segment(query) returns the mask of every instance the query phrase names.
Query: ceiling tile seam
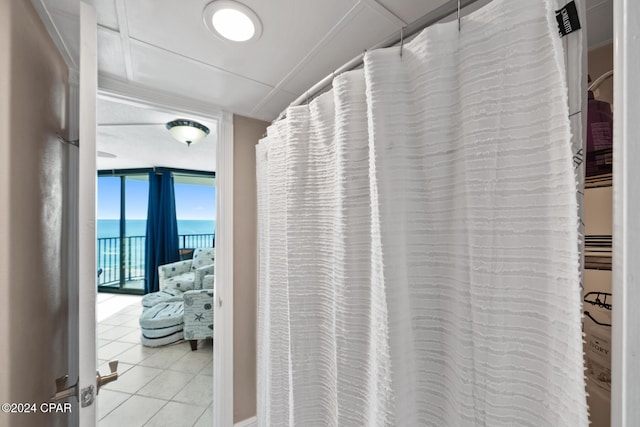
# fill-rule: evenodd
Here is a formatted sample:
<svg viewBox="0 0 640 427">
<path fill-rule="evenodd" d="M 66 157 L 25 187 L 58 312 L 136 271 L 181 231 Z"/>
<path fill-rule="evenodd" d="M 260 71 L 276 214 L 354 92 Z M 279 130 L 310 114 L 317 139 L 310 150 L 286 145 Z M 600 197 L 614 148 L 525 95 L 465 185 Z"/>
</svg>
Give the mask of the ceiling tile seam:
<svg viewBox="0 0 640 427">
<path fill-rule="evenodd" d="M 43 0 L 39 0 L 37 3 L 38 7 L 45 15 L 49 25 L 43 21 L 43 23 L 47 29 L 51 29 L 54 33 L 51 38 L 54 38 L 54 42 L 59 49 L 61 48 L 64 50 L 61 53 L 65 59 L 65 61 L 70 68 L 77 69 L 78 65 L 72 55 L 69 47 L 67 44 L 53 18 L 52 14 L 56 13 L 63 16 L 72 17 L 75 19 L 79 18 L 65 11 L 54 8 L 49 9 L 45 4 Z"/>
<path fill-rule="evenodd" d="M 310 60 L 314 58 L 325 45 L 330 41 L 350 22 L 366 7 L 362 2 L 358 1 L 327 33 L 314 47 L 310 49 L 308 54 L 303 57 L 301 61 L 298 62 L 273 88 L 262 100 L 257 103 L 251 111 L 251 114 L 255 114 L 281 90 Z"/>
<path fill-rule="evenodd" d="M 127 77 L 130 81 L 134 81 L 133 66 L 129 36 L 128 20 L 127 18 L 126 5 L 124 0 L 115 0 L 116 12 L 119 30 L 119 34 L 121 39 L 125 69 Z"/>
<path fill-rule="evenodd" d="M 376 0 L 358 0 L 364 3 L 373 11 L 377 12 L 381 17 L 385 18 L 392 24 L 401 27 L 405 27 L 408 23 L 401 18 L 390 10 L 385 6 Z"/>
<path fill-rule="evenodd" d="M 179 57 L 191 62 L 199 64 L 216 70 L 228 75 L 240 78 L 266 87 L 270 89 L 274 88 L 273 84 L 266 83 L 246 76 L 208 63 L 174 51 L 133 37 L 129 37 L 130 41 L 168 53 Z"/>
<path fill-rule="evenodd" d="M 253 115 L 253 117 L 258 118 L 262 120 L 271 122 L 282 110 L 282 107 L 265 104 L 257 111 L 252 111 L 248 113 Z M 289 91 L 282 89 L 277 93 L 286 93 L 290 98 L 292 100 L 300 96 Z"/>
</svg>

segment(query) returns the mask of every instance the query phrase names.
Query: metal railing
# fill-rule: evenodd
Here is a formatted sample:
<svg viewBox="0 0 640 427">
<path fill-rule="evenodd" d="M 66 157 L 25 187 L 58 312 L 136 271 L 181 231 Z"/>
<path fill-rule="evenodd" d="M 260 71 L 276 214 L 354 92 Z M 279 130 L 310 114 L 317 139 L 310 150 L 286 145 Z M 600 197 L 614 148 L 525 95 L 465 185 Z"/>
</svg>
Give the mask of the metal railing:
<svg viewBox="0 0 640 427">
<path fill-rule="evenodd" d="M 130 281 L 143 280 L 145 273 L 145 248 L 146 236 L 127 236 L 122 242 L 119 237 L 97 238 L 97 267 L 102 269 L 102 273 L 98 276 L 98 286 L 111 286 Z M 200 248 L 213 247 L 214 234 L 189 234 L 185 235 L 179 235 L 179 249 L 192 248 Z M 121 251 L 124 251 L 124 261 L 121 267 Z M 121 274 L 125 279 L 121 282 Z"/>
<path fill-rule="evenodd" d="M 214 234 L 191 234 L 187 235 L 179 235 L 179 241 L 180 249 L 189 248 L 208 248 L 213 247 Z"/>
</svg>

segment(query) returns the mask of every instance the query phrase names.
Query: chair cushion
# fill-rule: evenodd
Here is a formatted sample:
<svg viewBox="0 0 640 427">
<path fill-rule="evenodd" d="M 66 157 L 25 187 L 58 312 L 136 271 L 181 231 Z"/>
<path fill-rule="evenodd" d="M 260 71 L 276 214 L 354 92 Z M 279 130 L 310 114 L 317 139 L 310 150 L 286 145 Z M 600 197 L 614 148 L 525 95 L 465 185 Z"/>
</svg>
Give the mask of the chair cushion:
<svg viewBox="0 0 640 427">
<path fill-rule="evenodd" d="M 149 308 L 154 306 L 157 304 L 177 301 L 181 301 L 183 297 L 183 291 L 172 288 L 168 288 L 160 291 L 151 293 L 144 295 L 141 302 L 143 307 Z"/>
<path fill-rule="evenodd" d="M 140 317 L 139 322 L 142 329 L 157 329 L 170 327 L 183 324 L 184 305 L 180 300 L 175 302 L 161 303 L 157 304 L 152 307 L 145 309 Z"/>
<path fill-rule="evenodd" d="M 164 289 L 171 288 L 177 289 L 183 291 L 191 290 L 194 289 L 195 276 L 195 272 L 191 271 L 191 272 L 181 274 L 174 277 L 168 278 L 163 281 Z"/>
</svg>

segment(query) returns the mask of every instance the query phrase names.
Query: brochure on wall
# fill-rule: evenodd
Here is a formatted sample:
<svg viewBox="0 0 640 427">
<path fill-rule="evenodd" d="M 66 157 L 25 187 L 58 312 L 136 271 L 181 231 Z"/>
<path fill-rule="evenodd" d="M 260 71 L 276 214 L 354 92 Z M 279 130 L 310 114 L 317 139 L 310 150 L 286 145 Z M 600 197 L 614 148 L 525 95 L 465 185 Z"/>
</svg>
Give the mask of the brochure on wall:
<svg viewBox="0 0 640 427">
<path fill-rule="evenodd" d="M 606 391 L 611 392 L 611 328 L 597 324 L 587 317 L 584 318 L 585 345 L 585 361 L 587 378 L 594 384 Z M 611 319 L 611 311 L 594 307 L 589 307 L 590 314 L 599 321 L 603 323 L 610 323 Z"/>
</svg>

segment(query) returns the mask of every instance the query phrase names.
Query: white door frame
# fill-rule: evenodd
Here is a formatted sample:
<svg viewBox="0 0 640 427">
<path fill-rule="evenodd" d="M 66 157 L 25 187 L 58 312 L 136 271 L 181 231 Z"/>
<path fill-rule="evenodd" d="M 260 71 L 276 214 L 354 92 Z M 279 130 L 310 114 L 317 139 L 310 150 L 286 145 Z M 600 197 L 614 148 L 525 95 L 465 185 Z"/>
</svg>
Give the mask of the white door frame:
<svg viewBox="0 0 640 427">
<path fill-rule="evenodd" d="M 69 322 L 68 329 L 69 379 L 79 379 L 79 267 L 79 226 L 79 148 L 71 144 L 68 148 L 67 161 L 68 168 L 67 175 L 67 186 L 64 191 L 69 195 L 65 205 L 66 213 L 65 223 L 67 244 L 67 269 Z M 72 141 L 79 139 L 79 75 L 77 69 L 69 69 L 68 139 Z M 79 425 L 79 416 L 72 416 L 69 427 L 75 427 Z M 79 412 L 79 403 L 71 399 L 75 412 Z"/>
<path fill-rule="evenodd" d="M 69 112 L 70 139 L 76 139 L 72 132 L 77 129 L 76 116 L 81 124 L 90 113 L 95 119 L 96 107 L 77 107 L 78 79 L 83 84 L 94 84 L 97 78 L 97 97 L 132 105 L 180 114 L 194 119 L 215 120 L 218 124 L 218 142 L 216 156 L 217 203 L 216 208 L 216 311 L 214 323 L 214 371 L 213 379 L 214 395 L 213 399 L 214 425 L 218 427 L 233 427 L 233 115 L 212 104 L 165 93 L 102 76 L 97 77 L 97 27 L 94 0 L 81 0 L 80 42 L 96 63 L 95 72 L 79 75 L 78 67 L 45 6 L 46 0 L 31 0 L 69 68 L 71 105 Z M 78 262 L 72 262 L 68 269 L 72 271 L 80 270 L 75 279 L 82 284 L 77 291 L 79 302 L 70 303 L 70 310 L 79 309 L 79 305 L 86 307 L 94 307 L 94 321 L 70 325 L 70 332 L 80 328 L 80 336 L 95 342 L 95 301 L 96 297 L 95 236 L 95 171 L 96 129 L 85 129 L 79 133 L 81 147 L 78 165 L 80 177 L 91 174 L 91 179 L 80 178 L 78 183 L 70 183 L 71 188 L 79 193 L 79 217 L 68 218 L 69 225 L 78 224 L 77 237 L 80 243 Z M 96 354 L 95 347 L 92 354 L 81 354 L 79 365 L 81 387 L 95 384 Z M 95 404 L 80 416 L 80 425 L 95 425 Z M 93 329 L 93 339 L 88 335 Z M 72 345 L 71 351 L 78 351 Z"/>
<path fill-rule="evenodd" d="M 613 308 L 612 313 L 612 363 L 611 426 L 616 427 L 630 427 L 640 425 L 640 338 L 640 222 L 636 219 L 640 213 L 640 170 L 637 165 L 640 159 L 640 84 L 638 77 L 640 70 L 640 2 L 636 0 L 614 0 L 614 96 L 613 189 L 613 252 L 612 285 Z"/>
<path fill-rule="evenodd" d="M 97 61 L 97 17 L 95 8 L 83 0 L 80 4 L 80 57 L 79 90 L 79 142 L 78 233 L 78 313 L 79 359 L 78 372 L 79 424 L 83 426 L 95 426 L 97 417 L 96 404 L 97 397 L 96 376 L 97 359 L 96 354 L 96 326 L 95 322 L 96 284 L 96 231 L 95 226 L 96 194 L 96 117 Z M 83 400 L 87 400 L 87 405 L 83 408 Z"/>
<path fill-rule="evenodd" d="M 188 99 L 100 76 L 99 81 L 98 98 L 176 114 L 196 120 L 216 121 L 218 138 L 216 150 L 216 225 L 215 290 L 214 348 L 213 352 L 214 366 L 213 384 L 214 396 L 213 403 L 214 423 L 215 427 L 233 427 L 233 241 L 233 125 L 232 114 L 224 111 L 218 107 L 204 102 Z"/>
</svg>

